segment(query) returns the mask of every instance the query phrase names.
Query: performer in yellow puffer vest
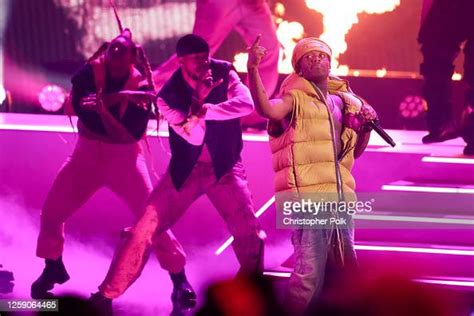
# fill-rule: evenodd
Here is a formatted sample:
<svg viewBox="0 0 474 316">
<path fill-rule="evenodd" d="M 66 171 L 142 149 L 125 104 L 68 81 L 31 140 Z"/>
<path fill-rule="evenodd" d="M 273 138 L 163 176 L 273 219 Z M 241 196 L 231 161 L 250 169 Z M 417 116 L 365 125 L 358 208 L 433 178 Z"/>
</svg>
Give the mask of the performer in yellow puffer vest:
<svg viewBox="0 0 474 316">
<path fill-rule="evenodd" d="M 280 91 L 280 99 L 269 100 L 262 84 L 257 67 L 267 50 L 259 45 L 259 36 L 249 50 L 248 70 L 250 90 L 258 113 L 271 120 L 268 129 L 275 173 L 275 189 L 277 194 L 333 194 L 335 202 L 355 200 L 355 182 L 351 172 L 355 158 L 359 157 L 366 148 L 370 134 L 370 128 L 367 123 L 377 118 L 375 111 L 364 100 L 352 93 L 346 81 L 330 75 L 331 48 L 318 38 L 305 38 L 298 42 L 293 52 L 292 63 L 295 72 L 289 75 L 282 84 Z M 335 267 L 344 272 L 351 271 L 358 265 L 354 249 L 353 226 L 351 221 L 342 228 L 333 226 L 327 229 L 309 229 L 312 227 L 300 227 L 293 232 L 292 240 L 295 250 L 295 267 L 289 282 L 288 307 L 292 314 L 302 314 L 316 302 L 321 292 L 325 278 L 332 277 L 325 272 Z"/>
</svg>

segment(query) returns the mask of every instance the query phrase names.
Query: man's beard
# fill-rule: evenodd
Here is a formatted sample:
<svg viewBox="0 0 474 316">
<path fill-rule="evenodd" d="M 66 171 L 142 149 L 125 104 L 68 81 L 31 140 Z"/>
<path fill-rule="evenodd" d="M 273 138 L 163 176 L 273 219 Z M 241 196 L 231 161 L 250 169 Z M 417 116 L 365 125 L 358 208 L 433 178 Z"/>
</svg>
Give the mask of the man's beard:
<svg viewBox="0 0 474 316">
<path fill-rule="evenodd" d="M 198 73 L 193 73 L 190 71 L 186 69 L 183 69 L 183 70 L 189 78 L 190 78 L 194 81 L 196 82 L 200 80 L 201 78 Z"/>
<path fill-rule="evenodd" d="M 187 70 L 185 70 L 186 74 L 194 81 L 196 82 L 200 81 L 203 77 L 205 75 L 206 71 L 201 72 L 193 73 Z"/>
</svg>

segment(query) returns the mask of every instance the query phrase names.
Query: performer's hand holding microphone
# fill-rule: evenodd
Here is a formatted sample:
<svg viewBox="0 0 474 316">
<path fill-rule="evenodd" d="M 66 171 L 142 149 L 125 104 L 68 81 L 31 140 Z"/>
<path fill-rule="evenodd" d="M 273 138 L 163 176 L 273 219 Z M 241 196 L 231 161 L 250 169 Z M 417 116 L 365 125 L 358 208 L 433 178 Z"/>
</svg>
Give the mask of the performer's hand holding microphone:
<svg viewBox="0 0 474 316">
<path fill-rule="evenodd" d="M 191 115 L 201 116 L 205 114 L 206 109 L 204 105 L 204 101 L 213 89 L 222 83 L 224 79 L 220 79 L 214 82 L 214 80 L 211 69 L 208 69 L 197 83 L 196 88 L 194 92 L 192 97 L 191 110 Z"/>
<path fill-rule="evenodd" d="M 373 107 L 367 104 L 362 104 L 360 111 L 356 114 L 349 113 L 344 120 L 344 124 L 348 127 L 353 129 L 359 132 L 368 132 L 373 129 L 383 140 L 393 147 L 396 145 L 392 138 L 387 134 L 379 124 L 379 120 L 377 114 L 373 108 Z"/>
<path fill-rule="evenodd" d="M 204 116 L 207 110 L 207 108 L 204 101 L 212 90 L 223 82 L 223 79 L 215 81 L 214 80 L 211 69 L 208 69 L 197 82 L 196 87 L 193 94 L 190 109 L 190 113 L 186 121 L 182 127 L 184 132 L 189 135 L 194 127 L 196 127 L 200 122 L 200 118 Z"/>
</svg>

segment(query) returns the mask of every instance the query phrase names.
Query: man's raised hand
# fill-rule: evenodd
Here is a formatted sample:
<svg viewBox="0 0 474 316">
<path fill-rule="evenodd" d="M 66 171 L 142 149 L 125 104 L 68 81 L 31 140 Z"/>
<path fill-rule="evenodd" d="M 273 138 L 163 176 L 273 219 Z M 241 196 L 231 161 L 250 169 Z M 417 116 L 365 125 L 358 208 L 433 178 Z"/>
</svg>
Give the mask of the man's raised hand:
<svg viewBox="0 0 474 316">
<path fill-rule="evenodd" d="M 261 34 L 259 34 L 251 46 L 247 49 L 248 53 L 247 70 L 258 68 L 259 65 L 262 59 L 265 55 L 267 50 L 264 47 L 260 46 Z"/>
<path fill-rule="evenodd" d="M 211 69 L 209 69 L 200 79 L 197 83 L 193 96 L 193 98 L 196 98 L 199 103 L 203 103 L 209 94 L 213 89 L 221 84 L 222 84 L 223 80 L 222 78 L 218 80 L 214 81 Z"/>
</svg>

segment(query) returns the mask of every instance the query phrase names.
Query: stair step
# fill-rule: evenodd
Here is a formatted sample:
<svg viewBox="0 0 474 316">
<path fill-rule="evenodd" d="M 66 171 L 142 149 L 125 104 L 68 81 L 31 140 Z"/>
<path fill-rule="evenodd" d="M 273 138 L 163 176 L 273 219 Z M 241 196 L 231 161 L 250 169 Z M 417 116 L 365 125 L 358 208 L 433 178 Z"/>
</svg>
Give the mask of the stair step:
<svg viewBox="0 0 474 316">
<path fill-rule="evenodd" d="M 382 190 L 389 191 L 415 192 L 434 193 L 461 194 L 474 194 L 474 185 L 470 184 L 450 183 L 428 183 L 401 180 L 382 186 Z"/>
<path fill-rule="evenodd" d="M 369 271 L 371 275 L 377 275 L 386 271 L 396 271 L 403 275 L 414 277 L 418 279 L 432 279 L 437 278 L 441 279 L 468 278 L 474 278 L 474 247 L 464 247 L 444 245 L 432 245 L 408 243 L 363 243 L 357 242 L 355 246 L 361 270 L 364 271 Z M 292 270 L 294 263 L 294 258 L 291 256 L 282 266 L 271 269 L 266 269 L 266 274 L 278 278 L 287 278 Z"/>
<path fill-rule="evenodd" d="M 356 241 L 361 243 L 370 242 L 408 243 L 439 244 L 470 246 L 474 247 L 474 216 L 450 216 L 435 214 L 422 214 L 387 212 L 374 212 L 374 213 L 363 215 L 355 215 L 355 235 Z"/>
</svg>

